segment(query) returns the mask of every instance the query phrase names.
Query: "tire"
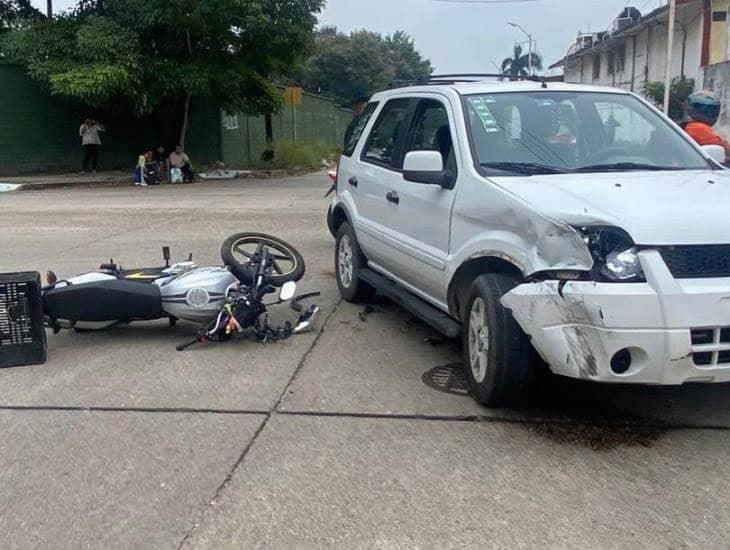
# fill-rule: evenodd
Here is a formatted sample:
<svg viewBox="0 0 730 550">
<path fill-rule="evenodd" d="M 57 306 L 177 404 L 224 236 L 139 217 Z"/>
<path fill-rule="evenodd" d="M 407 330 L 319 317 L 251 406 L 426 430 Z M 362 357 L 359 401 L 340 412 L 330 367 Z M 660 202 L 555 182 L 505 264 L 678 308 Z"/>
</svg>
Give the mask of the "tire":
<svg viewBox="0 0 730 550">
<path fill-rule="evenodd" d="M 473 396 L 481 404 L 490 407 L 499 407 L 516 405 L 527 398 L 533 378 L 532 347 L 527 337 L 510 312 L 502 306 L 500 299 L 518 284 L 516 278 L 503 274 L 484 274 L 475 279 L 468 290 L 463 322 L 463 346 L 465 375 Z"/>
<path fill-rule="evenodd" d="M 234 250 L 239 244 L 245 242 L 254 243 L 258 241 L 263 241 L 273 248 L 285 254 L 291 258 L 292 266 L 289 271 L 283 274 L 267 274 L 264 278 L 264 283 L 279 287 L 289 281 L 298 281 L 304 276 L 306 269 L 303 257 L 293 246 L 282 240 L 272 236 L 260 233 L 240 233 L 228 237 L 221 246 L 221 260 L 239 280 L 243 285 L 251 285 L 254 280 L 255 274 L 248 264 L 242 263 L 237 259 Z"/>
<path fill-rule="evenodd" d="M 337 282 L 341 295 L 347 302 L 356 303 L 366 302 L 373 298 L 376 290 L 359 278 L 359 272 L 367 266 L 367 261 L 359 246 L 354 230 L 348 222 L 344 222 L 337 231 L 335 253 L 334 257 Z"/>
</svg>

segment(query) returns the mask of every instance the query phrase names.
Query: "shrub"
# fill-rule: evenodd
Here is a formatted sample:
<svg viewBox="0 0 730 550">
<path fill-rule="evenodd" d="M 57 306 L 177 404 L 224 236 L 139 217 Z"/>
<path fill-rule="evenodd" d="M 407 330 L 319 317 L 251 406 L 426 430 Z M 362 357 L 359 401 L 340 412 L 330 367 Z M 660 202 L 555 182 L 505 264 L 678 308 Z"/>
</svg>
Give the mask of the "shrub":
<svg viewBox="0 0 730 550">
<path fill-rule="evenodd" d="M 671 81 L 670 92 L 669 116 L 676 122 L 681 122 L 684 117 L 684 105 L 689 95 L 694 92 L 695 84 L 694 79 L 688 79 L 684 77 L 676 77 Z M 650 81 L 645 83 L 644 90 L 644 94 L 656 105 L 663 109 L 665 89 L 665 83 L 660 81 Z"/>
<path fill-rule="evenodd" d="M 333 160 L 336 155 L 336 148 L 322 143 L 301 143 L 290 141 L 282 141 L 275 143 L 273 159 L 268 160 L 260 160 L 255 164 L 255 168 L 264 169 L 313 169 L 322 167 L 322 160 Z"/>
</svg>

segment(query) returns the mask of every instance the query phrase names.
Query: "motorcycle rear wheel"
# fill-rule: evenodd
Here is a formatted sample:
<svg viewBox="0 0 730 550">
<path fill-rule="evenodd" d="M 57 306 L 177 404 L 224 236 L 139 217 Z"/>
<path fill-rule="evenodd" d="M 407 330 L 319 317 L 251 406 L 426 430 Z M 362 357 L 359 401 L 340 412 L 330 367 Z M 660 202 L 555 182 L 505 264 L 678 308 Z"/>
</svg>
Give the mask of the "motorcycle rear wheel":
<svg viewBox="0 0 730 550">
<path fill-rule="evenodd" d="M 290 244 L 278 238 L 263 233 L 239 233 L 226 238 L 221 248 L 221 256 L 224 263 L 237 278 L 245 285 L 251 285 L 256 274 L 255 266 L 250 265 L 257 247 L 261 244 L 268 249 L 272 264 L 264 277 L 264 283 L 278 287 L 289 281 L 298 281 L 304 276 L 306 268 L 302 255 Z"/>
</svg>

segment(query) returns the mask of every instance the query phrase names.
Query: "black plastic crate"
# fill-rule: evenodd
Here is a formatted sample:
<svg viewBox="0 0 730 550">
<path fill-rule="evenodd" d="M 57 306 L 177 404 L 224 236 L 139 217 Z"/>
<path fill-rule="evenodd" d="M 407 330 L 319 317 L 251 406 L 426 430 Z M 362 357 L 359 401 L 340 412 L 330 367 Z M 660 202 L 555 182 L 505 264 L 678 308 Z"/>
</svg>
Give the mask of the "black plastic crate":
<svg viewBox="0 0 730 550">
<path fill-rule="evenodd" d="M 0 368 L 45 363 L 47 355 L 46 335 L 43 323 L 42 291 L 40 274 L 36 272 L 0 274 Z"/>
</svg>

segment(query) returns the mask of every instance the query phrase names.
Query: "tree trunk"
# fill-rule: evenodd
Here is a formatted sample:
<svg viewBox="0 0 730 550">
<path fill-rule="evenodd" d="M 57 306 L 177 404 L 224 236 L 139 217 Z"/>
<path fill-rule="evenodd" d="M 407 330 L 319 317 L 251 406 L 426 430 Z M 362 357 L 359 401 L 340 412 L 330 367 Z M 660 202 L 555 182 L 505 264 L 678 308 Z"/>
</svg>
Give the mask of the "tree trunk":
<svg viewBox="0 0 730 550">
<path fill-rule="evenodd" d="M 186 136 L 188 127 L 189 117 L 190 104 L 191 100 L 191 93 L 188 92 L 186 96 L 184 107 L 183 118 L 182 125 L 180 133 L 179 145 L 181 145 L 184 150 L 185 146 Z"/>
<path fill-rule="evenodd" d="M 183 120 L 181 129 L 180 134 L 179 145 L 185 148 L 186 135 L 187 133 L 189 118 L 189 114 L 191 97 L 191 93 L 188 91 L 186 95 L 184 107 Z M 188 52 L 192 58 L 192 46 L 191 37 L 189 29 L 185 29 Z"/>
<path fill-rule="evenodd" d="M 266 113 L 264 119 L 265 117 L 265 130 L 266 144 L 268 149 L 271 149 L 273 146 L 273 125 L 272 116 L 270 113 Z"/>
</svg>

